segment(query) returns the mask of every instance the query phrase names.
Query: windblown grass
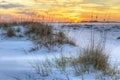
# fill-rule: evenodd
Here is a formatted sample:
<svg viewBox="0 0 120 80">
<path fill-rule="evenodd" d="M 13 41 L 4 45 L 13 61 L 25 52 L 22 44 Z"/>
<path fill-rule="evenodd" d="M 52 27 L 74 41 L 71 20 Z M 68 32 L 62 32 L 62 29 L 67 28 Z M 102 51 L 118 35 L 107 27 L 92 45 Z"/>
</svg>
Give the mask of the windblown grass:
<svg viewBox="0 0 120 80">
<path fill-rule="evenodd" d="M 61 32 L 56 32 L 52 29 L 53 27 L 43 23 L 33 22 L 28 22 L 16 23 L 12 22 L 14 23 L 0 23 L 0 27 L 4 29 L 4 31 L 5 31 L 7 32 L 2 34 L 4 34 L 8 37 L 14 37 L 12 36 L 17 37 L 29 37 L 29 38 L 35 45 L 35 47 L 30 50 L 32 51 L 42 48 L 40 47 L 44 47 L 48 49 L 48 50 L 52 50 L 54 47 L 55 46 L 61 46 L 65 44 L 69 44 L 75 46 L 75 43 L 71 40 L 67 39 L 69 38 L 63 33 L 65 32 L 59 31 Z M 21 28 L 19 28 L 19 25 L 22 25 L 22 28 L 24 28 L 24 32 L 21 32 Z M 14 27 L 18 27 L 17 29 L 15 28 L 14 30 Z"/>
<path fill-rule="evenodd" d="M 63 33 L 65 32 L 61 32 L 61 31 L 56 33 L 53 31 L 52 26 L 44 25 L 46 24 L 37 23 L 36 24 L 32 24 L 28 27 L 25 28 L 27 29 L 25 33 L 25 34 L 29 36 L 35 44 L 37 46 L 36 49 L 38 49 L 43 46 L 49 49 L 50 51 L 54 46 L 59 45 L 69 44 L 75 46 L 75 43 L 67 38 L 65 34 Z"/>
</svg>

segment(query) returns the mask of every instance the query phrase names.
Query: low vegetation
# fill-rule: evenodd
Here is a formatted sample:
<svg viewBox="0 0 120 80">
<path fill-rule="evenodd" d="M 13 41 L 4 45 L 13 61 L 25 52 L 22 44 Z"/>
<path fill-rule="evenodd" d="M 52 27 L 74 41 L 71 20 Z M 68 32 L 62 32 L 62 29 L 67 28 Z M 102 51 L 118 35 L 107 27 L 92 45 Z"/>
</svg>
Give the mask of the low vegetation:
<svg viewBox="0 0 120 80">
<path fill-rule="evenodd" d="M 109 59 L 109 55 L 107 55 L 104 51 L 104 50 L 103 46 L 98 45 L 93 47 L 90 44 L 90 46 L 79 52 L 77 56 L 70 55 L 69 57 L 64 55 L 61 51 L 61 55 L 59 57 L 55 57 L 51 59 L 47 59 L 44 61 L 40 61 L 38 60 L 37 64 L 36 62 L 32 64 L 33 70 L 34 68 L 36 75 L 37 73 L 37 77 L 38 75 L 40 80 L 41 79 L 47 80 L 48 75 L 50 77 L 52 78 L 50 79 L 57 80 L 71 80 L 69 76 L 70 75 L 76 76 L 80 76 L 81 77 L 80 80 L 84 80 L 87 79 L 83 76 L 89 75 L 93 75 L 93 74 L 95 75 L 93 79 L 94 80 L 119 80 L 120 72 L 116 66 L 111 66 L 109 62 L 110 58 Z M 57 74 L 58 75 L 64 76 L 65 77 L 61 77 L 57 78 Z"/>
<path fill-rule="evenodd" d="M 20 38 L 24 36 L 29 37 L 29 39 L 35 44 L 35 48 L 34 46 L 30 51 L 32 51 L 42 48 L 40 47 L 44 47 L 48 49 L 48 50 L 52 50 L 54 47 L 55 46 L 60 46 L 65 44 L 69 44 L 75 46 L 75 43 L 71 40 L 68 39 L 64 33 L 64 32 L 61 31 L 57 32 L 53 31 L 52 26 L 51 26 L 41 23 L 33 22 L 35 23 L 31 22 L 24 22 L 22 23 L 6 23 L 6 24 L 4 23 L 0 23 L 0 27 L 4 29 L 6 31 L 5 35 L 6 33 L 6 36 L 11 38 L 12 37 L 18 37 Z M 21 28 L 19 28 L 19 25 L 23 25 L 24 31 L 24 33 L 21 33 Z M 13 28 L 17 26 L 18 26 L 17 28 Z"/>
<path fill-rule="evenodd" d="M 15 32 L 15 30 L 10 27 L 8 28 L 7 29 L 7 34 L 6 32 L 7 37 L 12 37 L 16 35 Z"/>
<path fill-rule="evenodd" d="M 103 60 L 103 64 L 99 63 L 97 63 L 97 67 L 91 62 L 96 62 L 91 60 L 90 61 L 86 60 L 88 61 L 80 62 L 84 60 L 82 56 L 81 55 L 80 53 L 79 56 L 81 56 L 81 60 L 80 57 L 77 57 L 73 56 L 67 57 L 62 54 L 61 55 L 61 56 L 57 58 L 53 58 L 52 60 L 40 61 L 36 63 L 36 62 L 32 64 L 33 70 L 34 68 L 35 74 L 33 75 L 36 75 L 38 80 L 40 79 L 41 80 L 41 79 L 46 80 L 48 80 L 48 76 L 49 77 L 50 77 L 49 79 L 54 80 L 72 80 L 70 75 L 75 76 L 73 77 L 78 77 L 79 75 L 80 79 L 81 80 L 86 80 L 86 77 L 84 76 L 95 74 L 94 78 L 92 79 L 95 80 L 119 80 L 120 73 L 118 69 L 114 67 L 112 67 L 107 63 L 104 62 L 104 60 Z M 101 55 L 97 55 L 97 57 L 104 59 Z M 100 66 L 103 65 L 107 65 L 107 67 L 101 66 L 103 67 L 98 67 L 100 64 Z M 35 78 L 34 76 L 32 80 L 36 80 L 36 76 Z M 59 75 L 63 77 L 58 77 Z M 87 58 L 89 58 L 88 55 Z M 24 79 L 19 79 L 22 80 Z M 28 80 L 30 79 L 25 79 Z M 102 62 L 101 60 L 100 62 Z M 95 60 L 95 57 L 94 58 Z M 86 64 L 88 65 L 85 65 Z M 104 69 L 106 70 L 103 70 Z"/>
<path fill-rule="evenodd" d="M 78 75 L 82 73 L 80 72 L 86 72 L 90 73 L 91 72 L 100 71 L 104 73 L 107 73 L 108 70 L 112 68 L 110 67 L 109 62 L 109 56 L 103 52 L 104 51 L 99 48 L 92 49 L 90 48 L 85 48 L 79 56 L 72 60 L 72 64 L 75 69 L 75 71 L 77 74 Z"/>
<path fill-rule="evenodd" d="M 36 45 L 38 47 L 34 47 L 37 49 L 38 49 L 43 46 L 49 49 L 50 51 L 54 46 L 58 45 L 62 45 L 67 44 L 74 45 L 75 47 L 75 43 L 67 38 L 65 34 L 61 31 L 59 32 L 55 32 L 53 31 L 51 26 L 46 25 L 44 24 L 39 23 L 35 24 L 32 24 L 28 27 L 26 27 L 27 29 L 25 33 L 25 34 L 29 36 Z M 34 50 L 36 49 L 32 49 Z"/>
</svg>

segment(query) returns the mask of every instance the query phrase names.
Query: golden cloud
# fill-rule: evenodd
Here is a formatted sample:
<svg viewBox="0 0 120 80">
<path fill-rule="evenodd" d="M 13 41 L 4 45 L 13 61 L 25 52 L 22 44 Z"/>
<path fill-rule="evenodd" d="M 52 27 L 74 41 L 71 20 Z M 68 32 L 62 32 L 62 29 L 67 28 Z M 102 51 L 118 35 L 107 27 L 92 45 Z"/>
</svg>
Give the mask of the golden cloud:
<svg viewBox="0 0 120 80">
<path fill-rule="evenodd" d="M 64 21 L 64 19 L 68 19 L 76 22 L 79 21 L 86 20 L 90 20 L 90 16 L 92 12 L 94 16 L 98 16 L 99 18 L 97 19 L 102 20 L 103 20 L 106 14 L 111 16 L 111 20 L 115 20 L 120 21 L 120 6 L 118 5 L 120 2 L 119 0 L 105 0 L 107 1 L 101 0 L 100 1 L 94 0 L 4 0 L 4 4 L 5 3 L 13 4 L 14 6 L 15 7 L 16 4 L 23 5 L 25 6 L 23 7 L 18 7 L 14 8 L 8 6 L 9 9 L 5 10 L 7 9 L 1 9 L 0 7 L 0 12 L 2 12 L 2 14 L 11 14 L 16 16 L 18 15 L 25 16 L 29 15 L 28 16 L 34 15 L 32 16 L 43 16 L 48 18 L 49 17 L 53 17 L 51 18 L 57 19 L 62 18 Z M 115 15 L 117 17 L 112 17 Z M 2 6 L 1 4 L 0 6 Z M 9 5 L 11 6 L 13 5 Z"/>
</svg>

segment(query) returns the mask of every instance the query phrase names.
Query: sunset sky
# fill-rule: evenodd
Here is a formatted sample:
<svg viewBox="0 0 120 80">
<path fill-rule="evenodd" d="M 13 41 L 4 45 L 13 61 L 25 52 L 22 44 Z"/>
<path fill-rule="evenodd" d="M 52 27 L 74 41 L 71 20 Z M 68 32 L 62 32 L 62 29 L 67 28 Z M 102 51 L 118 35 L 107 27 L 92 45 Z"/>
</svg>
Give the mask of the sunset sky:
<svg viewBox="0 0 120 80">
<path fill-rule="evenodd" d="M 0 20 L 4 20 L 11 19 L 15 20 L 22 17 L 23 18 L 39 20 L 44 16 L 44 20 L 49 21 L 71 21 L 75 22 L 84 21 L 96 20 L 103 21 L 104 19 L 110 21 L 119 21 L 120 23 L 120 0 L 0 0 Z"/>
</svg>

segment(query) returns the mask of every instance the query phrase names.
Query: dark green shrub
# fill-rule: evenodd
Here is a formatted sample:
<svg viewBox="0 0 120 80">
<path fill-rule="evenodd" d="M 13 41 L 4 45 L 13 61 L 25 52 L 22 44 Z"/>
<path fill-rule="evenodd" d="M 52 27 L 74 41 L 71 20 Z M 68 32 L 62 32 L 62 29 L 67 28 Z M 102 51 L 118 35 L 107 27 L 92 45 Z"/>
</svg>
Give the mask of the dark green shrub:
<svg viewBox="0 0 120 80">
<path fill-rule="evenodd" d="M 15 33 L 14 28 L 13 30 L 10 26 L 8 29 L 7 27 L 7 34 L 6 32 L 7 37 L 11 37 L 15 36 Z"/>
</svg>

